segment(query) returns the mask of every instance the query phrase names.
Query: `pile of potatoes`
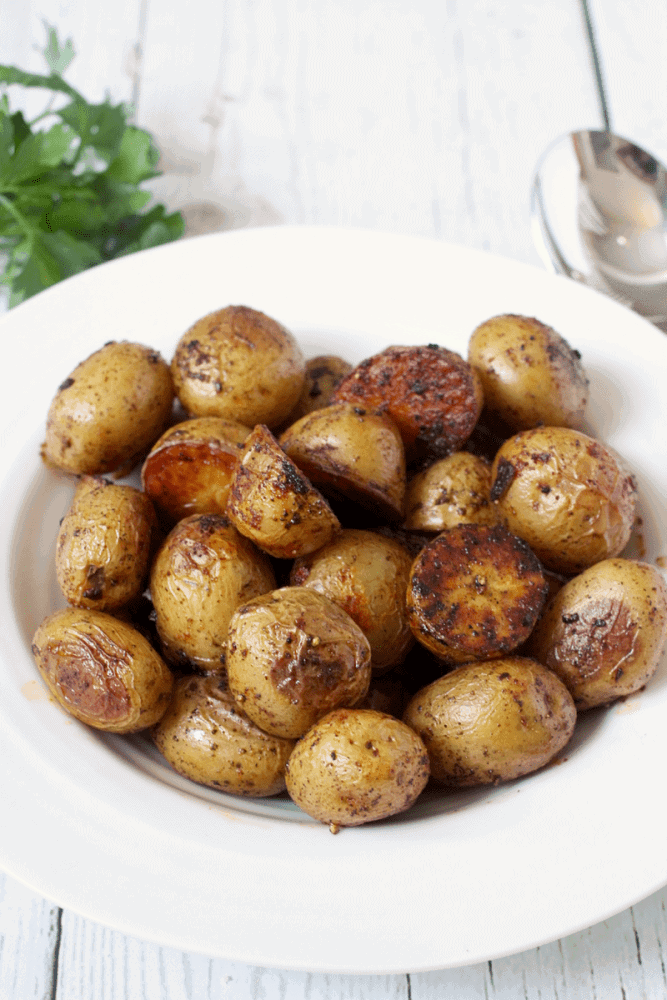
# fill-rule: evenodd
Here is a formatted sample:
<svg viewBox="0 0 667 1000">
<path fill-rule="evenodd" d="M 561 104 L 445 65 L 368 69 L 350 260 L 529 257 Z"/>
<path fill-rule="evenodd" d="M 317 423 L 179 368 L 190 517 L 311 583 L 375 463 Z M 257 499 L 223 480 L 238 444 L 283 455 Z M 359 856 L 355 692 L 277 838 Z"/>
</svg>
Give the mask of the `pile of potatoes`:
<svg viewBox="0 0 667 1000">
<path fill-rule="evenodd" d="M 170 365 L 148 346 L 111 341 L 80 364 L 60 386 L 49 408 L 43 457 L 51 467 L 79 477 L 74 498 L 60 525 L 56 548 L 56 577 L 69 606 L 45 618 L 33 638 L 34 659 L 51 693 L 72 715 L 91 726 L 116 733 L 147 732 L 172 768 L 194 781 L 244 797 L 287 793 L 310 815 L 337 830 L 408 810 L 430 780 L 446 788 L 493 784 L 529 774 L 553 759 L 570 741 L 579 711 L 610 703 L 642 688 L 657 668 L 667 634 L 667 585 L 655 565 L 621 557 L 635 521 L 636 484 L 618 456 L 581 430 L 589 386 L 579 355 L 557 332 L 532 317 L 495 316 L 472 331 L 467 359 L 437 344 L 391 347 L 355 366 L 333 356 L 305 360 L 293 335 L 275 320 L 246 306 L 230 306 L 203 317 L 181 337 Z M 140 461 L 142 490 L 117 482 Z"/>
</svg>

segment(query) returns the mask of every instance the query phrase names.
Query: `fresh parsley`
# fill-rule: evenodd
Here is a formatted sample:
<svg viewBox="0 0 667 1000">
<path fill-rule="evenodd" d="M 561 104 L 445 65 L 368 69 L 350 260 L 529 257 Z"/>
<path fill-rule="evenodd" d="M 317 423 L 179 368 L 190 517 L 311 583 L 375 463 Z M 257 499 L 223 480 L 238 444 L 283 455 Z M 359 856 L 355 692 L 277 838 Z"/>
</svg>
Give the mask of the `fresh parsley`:
<svg viewBox="0 0 667 1000">
<path fill-rule="evenodd" d="M 140 187 L 141 183 L 160 174 L 155 170 L 159 153 L 149 133 L 129 123 L 131 109 L 125 104 L 91 104 L 62 78 L 75 54 L 71 40 L 61 43 L 55 29 L 47 24 L 47 43 L 43 52 L 49 72 L 46 76 L 22 71 L 12 66 L 0 65 L 0 264 L 5 264 L 0 283 L 8 287 L 10 307 L 65 278 L 102 262 L 177 239 L 183 234 L 183 219 L 179 212 L 169 214 L 161 203 L 150 206 L 151 194 Z M 28 122 L 21 111 L 11 112 L 7 86 L 17 85 L 51 91 L 51 98 L 43 113 Z"/>
</svg>

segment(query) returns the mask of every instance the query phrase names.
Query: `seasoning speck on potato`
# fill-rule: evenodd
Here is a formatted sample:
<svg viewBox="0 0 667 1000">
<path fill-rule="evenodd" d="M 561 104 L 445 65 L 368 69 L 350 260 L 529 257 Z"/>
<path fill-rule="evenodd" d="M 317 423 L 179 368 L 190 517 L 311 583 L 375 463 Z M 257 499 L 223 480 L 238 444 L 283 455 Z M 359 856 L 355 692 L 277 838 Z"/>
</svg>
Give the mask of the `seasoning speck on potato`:
<svg viewBox="0 0 667 1000">
<path fill-rule="evenodd" d="M 32 650 L 36 664 L 52 695 L 73 716 L 92 727 L 115 733 L 134 733 L 154 725 L 167 710 L 173 687 L 173 676 L 164 662 L 142 635 L 128 624 L 106 613 L 89 609 L 67 608 L 48 616 L 38 628 L 33 639 Z"/>
<path fill-rule="evenodd" d="M 367 695 L 371 677 L 371 650 L 365 635 L 345 611 L 324 595 L 303 587 L 285 587 L 259 597 L 237 608 L 230 621 L 227 657 L 227 669 L 229 686 L 237 702 L 254 722 L 268 733 L 286 738 L 298 738 L 323 715 L 337 707 L 356 705 Z"/>
<path fill-rule="evenodd" d="M 392 716 L 369 709 L 347 709 L 343 708 L 326 715 L 300 739 L 288 760 L 286 778 L 288 794 L 307 814 L 330 827 L 334 833 L 341 827 L 357 826 L 393 816 L 410 808 L 426 786 L 430 774 L 429 758 L 422 740 L 411 728 Z"/>
</svg>

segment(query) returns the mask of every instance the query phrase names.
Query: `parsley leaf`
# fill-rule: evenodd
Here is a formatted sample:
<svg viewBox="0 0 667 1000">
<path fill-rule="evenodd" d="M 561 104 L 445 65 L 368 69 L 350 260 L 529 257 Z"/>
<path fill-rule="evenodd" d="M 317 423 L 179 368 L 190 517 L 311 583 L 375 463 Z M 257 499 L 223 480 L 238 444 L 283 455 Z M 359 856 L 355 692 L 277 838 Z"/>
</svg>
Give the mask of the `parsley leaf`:
<svg viewBox="0 0 667 1000">
<path fill-rule="evenodd" d="M 43 53 L 50 74 L 46 75 L 25 72 L 15 67 L 0 65 L 0 88 L 12 85 L 50 90 L 51 99 L 43 114 L 28 123 L 21 111 L 11 112 L 7 93 L 0 93 L 0 260 L 5 264 L 0 283 L 8 287 L 10 307 L 63 279 L 106 260 L 177 239 L 184 233 L 181 213 L 168 213 L 163 205 L 150 205 L 151 195 L 139 185 L 157 175 L 158 151 L 149 133 L 129 123 L 130 109 L 124 104 L 91 104 L 61 77 L 76 54 L 70 38 L 62 44 L 54 28 L 45 23 L 47 42 Z"/>
</svg>

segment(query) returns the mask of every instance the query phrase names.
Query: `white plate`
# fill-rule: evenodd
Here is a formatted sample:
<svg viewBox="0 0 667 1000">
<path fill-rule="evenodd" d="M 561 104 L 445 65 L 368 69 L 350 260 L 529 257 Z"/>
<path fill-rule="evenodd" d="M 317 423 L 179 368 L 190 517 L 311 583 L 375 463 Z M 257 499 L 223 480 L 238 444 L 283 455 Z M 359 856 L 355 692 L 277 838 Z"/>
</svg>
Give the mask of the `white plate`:
<svg viewBox="0 0 667 1000">
<path fill-rule="evenodd" d="M 260 965 L 317 971 L 394 973 L 462 965 L 520 951 L 588 926 L 632 904 L 667 882 L 662 782 L 667 750 L 667 670 L 664 663 L 646 691 L 609 710 L 587 713 L 560 764 L 501 788 L 427 798 L 407 815 L 333 835 L 285 801 L 246 803 L 176 778 L 143 741 L 100 736 L 68 717 L 44 695 L 30 655 L 31 636 L 42 617 L 61 604 L 51 561 L 57 525 L 71 494 L 71 482 L 43 468 L 37 455 L 47 406 L 58 384 L 82 358 L 109 339 L 137 339 L 170 355 L 179 337 L 193 321 L 214 308 L 237 302 L 260 308 L 294 330 L 309 355 L 335 349 L 355 362 L 390 344 L 438 342 L 465 354 L 468 336 L 477 323 L 502 311 L 534 315 L 558 329 L 582 354 L 591 379 L 590 427 L 625 456 L 639 480 L 646 559 L 654 560 L 666 552 L 667 445 L 667 340 L 647 322 L 586 288 L 520 264 L 437 242 L 368 232 L 305 228 L 277 228 L 229 233 L 173 244 L 94 269 L 29 300 L 0 321 L 5 380 L 0 406 L 4 474 L 0 489 L 2 578 L 0 596 L 0 864 L 12 875 L 62 905 L 127 933 L 183 949 Z"/>
</svg>

